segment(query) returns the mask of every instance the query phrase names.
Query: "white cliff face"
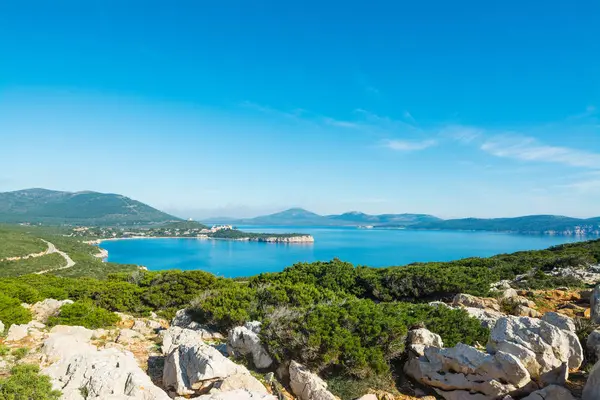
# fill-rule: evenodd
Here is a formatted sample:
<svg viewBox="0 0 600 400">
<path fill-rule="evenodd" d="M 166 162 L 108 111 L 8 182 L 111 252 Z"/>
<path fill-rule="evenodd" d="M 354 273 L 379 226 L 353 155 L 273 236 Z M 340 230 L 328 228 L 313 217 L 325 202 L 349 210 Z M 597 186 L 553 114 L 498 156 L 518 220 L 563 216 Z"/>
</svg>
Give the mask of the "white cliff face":
<svg viewBox="0 0 600 400">
<path fill-rule="evenodd" d="M 254 366 L 259 369 L 264 369 L 270 367 L 274 362 L 262 345 L 258 334 L 260 331 L 260 324 L 256 321 L 249 324 L 248 326 L 254 330 L 254 331 L 245 326 L 235 327 L 229 333 L 227 344 L 228 353 L 237 356 L 244 356 L 251 355 Z"/>
<path fill-rule="evenodd" d="M 576 335 L 569 330 L 564 330 L 548 322 L 533 318 L 523 317 L 505 317 L 498 320 L 491 332 L 487 347 L 490 353 L 502 352 L 514 355 L 525 365 L 532 377 L 536 378 L 561 366 L 565 361 L 570 369 L 577 369 L 583 361 L 583 350 Z"/>
</svg>

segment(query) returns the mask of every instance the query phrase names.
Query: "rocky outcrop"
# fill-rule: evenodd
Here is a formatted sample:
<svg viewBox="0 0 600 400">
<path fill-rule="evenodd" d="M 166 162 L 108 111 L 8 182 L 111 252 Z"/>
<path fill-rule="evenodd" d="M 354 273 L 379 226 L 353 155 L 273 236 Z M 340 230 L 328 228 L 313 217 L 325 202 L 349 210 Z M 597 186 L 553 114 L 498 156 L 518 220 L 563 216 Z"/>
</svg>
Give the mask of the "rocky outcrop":
<svg viewBox="0 0 600 400">
<path fill-rule="evenodd" d="M 0 335 L 4 333 L 5 327 L 3 323 L 2 322 L 1 320 L 0 323 Z"/>
<path fill-rule="evenodd" d="M 335 396 L 327 390 L 327 383 L 321 379 L 318 375 L 312 373 L 306 368 L 300 364 L 292 360 L 289 366 L 290 386 L 293 393 L 297 396 L 299 400 L 337 400 L 337 397 Z"/>
<path fill-rule="evenodd" d="M 474 296 L 467 294 L 458 294 L 454 297 L 452 305 L 456 307 L 458 306 L 476 308 L 489 310 L 496 311 L 500 311 L 500 305 L 496 299 L 492 298 L 482 298 Z"/>
<path fill-rule="evenodd" d="M 538 319 L 523 317 L 505 317 L 498 320 L 491 332 L 487 347 L 490 353 L 502 352 L 513 355 L 523 363 L 533 378 L 538 378 L 543 374 L 553 370 L 565 362 L 571 370 L 579 367 L 583 360 L 583 350 L 576 335 L 572 331 L 562 329 L 548 322 Z"/>
<path fill-rule="evenodd" d="M 244 367 L 236 364 L 222 355 L 219 351 L 201 342 L 192 344 L 184 343 L 172 350 L 166 359 L 163 374 L 163 385 L 179 395 L 195 395 L 205 393 L 213 387 L 217 387 L 230 377 L 242 374 L 249 375 L 249 371 Z M 250 376 L 245 379 L 257 381 L 254 377 Z M 266 389 L 258 382 L 258 383 L 262 388 L 266 394 Z"/>
<path fill-rule="evenodd" d="M 590 373 L 582 394 L 582 400 L 595 400 L 600 399 L 600 360 L 594 366 Z"/>
<path fill-rule="evenodd" d="M 280 236 L 264 237 L 248 238 L 245 240 L 253 241 L 273 243 L 312 243 L 315 241 L 313 236 L 309 235 L 300 235 L 298 236 L 288 236 L 290 237 Z"/>
<path fill-rule="evenodd" d="M 564 277 L 570 277 L 582 281 L 586 284 L 591 285 L 597 284 L 600 280 L 600 265 L 592 265 L 588 266 L 556 268 L 547 273 L 550 275 Z"/>
<path fill-rule="evenodd" d="M 244 356 L 251 355 L 254 366 L 259 369 L 264 369 L 269 367 L 272 365 L 273 361 L 261 343 L 258 333 L 260 332 L 260 323 L 255 321 L 242 326 L 233 328 L 229 333 L 227 344 L 228 353 L 235 356 Z"/>
<path fill-rule="evenodd" d="M 523 398 L 520 400 L 576 400 L 573 396 L 570 391 L 563 387 L 556 385 L 551 385 L 539 390 L 538 390 Z"/>
<path fill-rule="evenodd" d="M 169 400 L 167 394 L 153 384 L 149 377 L 139 367 L 132 353 L 112 348 L 99 350 L 88 341 L 94 335 L 93 331 L 79 327 L 54 327 L 48 339 L 44 343 L 42 351 L 50 365 L 41 371 L 51 378 L 54 388 L 62 390 L 63 399 L 76 400 L 106 399 L 121 400 L 139 399 L 146 400 Z"/>
<path fill-rule="evenodd" d="M 470 346 L 460 343 L 452 348 L 442 349 L 434 347 L 425 347 L 424 356 L 410 359 L 405 365 L 404 370 L 407 375 L 426 385 L 433 387 L 441 396 L 448 400 L 462 399 L 479 400 L 500 398 L 525 386 L 530 382 L 530 375 L 527 369 L 518 358 L 510 354 L 502 352 L 497 352 L 493 355 L 484 353 Z"/>
<path fill-rule="evenodd" d="M 44 323 L 46 323 L 49 317 L 58 315 L 61 307 L 67 304 L 71 304 L 74 302 L 71 300 L 56 300 L 50 298 L 33 304 L 30 308 L 34 320 Z"/>
</svg>

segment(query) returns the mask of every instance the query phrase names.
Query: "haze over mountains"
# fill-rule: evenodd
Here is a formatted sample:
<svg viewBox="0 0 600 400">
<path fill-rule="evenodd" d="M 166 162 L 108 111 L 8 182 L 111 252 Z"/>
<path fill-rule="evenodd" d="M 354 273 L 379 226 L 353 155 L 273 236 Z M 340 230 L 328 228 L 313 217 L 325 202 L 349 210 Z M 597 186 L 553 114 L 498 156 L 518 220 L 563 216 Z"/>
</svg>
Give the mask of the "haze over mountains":
<svg viewBox="0 0 600 400">
<path fill-rule="evenodd" d="M 335 215 L 320 215 L 301 208 L 293 208 L 278 213 L 245 219 L 216 218 L 203 220 L 204 223 L 227 223 L 235 225 L 278 226 L 314 226 L 347 227 L 403 228 L 429 230 L 469 230 L 561 234 L 571 235 L 576 234 L 600 235 L 600 217 L 583 219 L 551 215 L 536 215 L 511 218 L 495 218 L 489 219 L 469 218 L 444 220 L 429 214 L 391 214 L 371 215 L 356 211 Z M 38 188 L 0 193 L 0 222 L 9 223 L 27 222 L 32 223 L 81 225 L 141 225 L 158 224 L 170 221 L 180 221 L 181 219 L 140 202 L 118 194 L 107 194 L 90 191 L 76 192 L 56 191 Z"/>
</svg>

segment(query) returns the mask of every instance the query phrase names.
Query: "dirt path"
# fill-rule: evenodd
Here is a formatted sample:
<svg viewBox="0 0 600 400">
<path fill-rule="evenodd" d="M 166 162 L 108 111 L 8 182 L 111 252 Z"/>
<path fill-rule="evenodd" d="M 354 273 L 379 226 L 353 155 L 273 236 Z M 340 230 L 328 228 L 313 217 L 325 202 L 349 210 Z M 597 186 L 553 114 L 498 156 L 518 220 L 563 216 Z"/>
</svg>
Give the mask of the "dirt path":
<svg viewBox="0 0 600 400">
<path fill-rule="evenodd" d="M 48 245 L 48 249 L 46 253 L 46 254 L 57 253 L 62 256 L 65 260 L 67 264 L 65 266 L 57 268 L 45 270 L 37 272 L 35 273 L 38 274 L 43 274 L 52 271 L 56 271 L 66 269 L 71 267 L 75 265 L 76 263 L 72 260 L 68 254 L 64 252 L 57 249 L 55 245 L 45 240 L 41 239 L 42 240 Z"/>
<path fill-rule="evenodd" d="M 48 248 L 44 251 L 37 253 L 33 253 L 22 256 L 7 257 L 2 259 L 0 259 L 0 262 L 5 261 L 14 261 L 25 260 L 31 258 L 35 258 L 44 256 L 50 254 L 56 250 L 54 246 L 50 243 L 42 239 L 39 239 L 45 242 L 48 246 Z"/>
</svg>

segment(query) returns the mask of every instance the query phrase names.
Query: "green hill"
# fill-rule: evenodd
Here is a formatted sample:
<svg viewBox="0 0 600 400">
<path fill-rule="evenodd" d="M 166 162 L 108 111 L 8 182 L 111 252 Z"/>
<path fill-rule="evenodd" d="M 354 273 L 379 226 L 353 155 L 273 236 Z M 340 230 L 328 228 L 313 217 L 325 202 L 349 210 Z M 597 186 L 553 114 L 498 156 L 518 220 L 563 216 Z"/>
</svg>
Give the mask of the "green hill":
<svg viewBox="0 0 600 400">
<path fill-rule="evenodd" d="M 117 225 L 150 224 L 171 221 L 178 221 L 179 218 L 167 214 L 140 202 L 118 194 L 106 194 L 89 191 L 79 192 L 71 192 L 55 191 L 44 189 L 27 189 L 17 191 L 0 193 L 0 222 L 13 223 L 27 222 L 32 223 L 87 225 Z"/>
</svg>

